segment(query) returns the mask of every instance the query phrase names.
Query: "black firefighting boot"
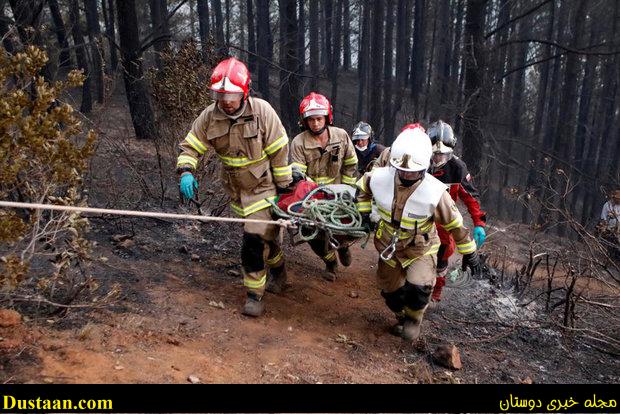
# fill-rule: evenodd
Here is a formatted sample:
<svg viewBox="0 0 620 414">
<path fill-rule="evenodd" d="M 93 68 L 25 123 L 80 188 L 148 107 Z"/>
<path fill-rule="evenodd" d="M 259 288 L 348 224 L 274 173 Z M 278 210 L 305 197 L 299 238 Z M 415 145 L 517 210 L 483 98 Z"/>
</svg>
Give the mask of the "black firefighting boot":
<svg viewBox="0 0 620 414">
<path fill-rule="evenodd" d="M 328 281 L 333 282 L 336 280 L 336 275 L 338 264 L 336 259 L 329 261 L 326 262 L 326 269 L 323 273 L 322 275 L 324 279 Z"/>
<path fill-rule="evenodd" d="M 284 264 L 280 266 L 275 268 L 269 268 L 269 275 L 266 287 L 266 290 L 271 293 L 278 294 L 282 293 L 287 287 L 287 274 L 286 269 Z"/>
<path fill-rule="evenodd" d="M 425 309 L 422 309 L 414 311 L 407 308 L 403 324 L 403 328 L 401 336 L 404 340 L 411 341 L 417 340 L 420 335 L 421 325 L 422 320 Z"/>
<path fill-rule="evenodd" d="M 405 317 L 404 316 L 400 314 L 396 314 L 397 322 L 397 323 L 391 326 L 389 330 L 390 334 L 391 334 L 398 337 L 402 337 L 404 326 Z"/>
<path fill-rule="evenodd" d="M 344 247 L 337 250 L 338 257 L 340 261 L 341 264 L 346 267 L 350 266 L 352 261 L 352 256 L 350 251 L 348 247 Z"/>
<path fill-rule="evenodd" d="M 264 310 L 264 303 L 261 297 L 254 293 L 248 292 L 246 301 L 242 310 L 242 314 L 249 316 L 256 317 L 261 316 Z"/>
</svg>

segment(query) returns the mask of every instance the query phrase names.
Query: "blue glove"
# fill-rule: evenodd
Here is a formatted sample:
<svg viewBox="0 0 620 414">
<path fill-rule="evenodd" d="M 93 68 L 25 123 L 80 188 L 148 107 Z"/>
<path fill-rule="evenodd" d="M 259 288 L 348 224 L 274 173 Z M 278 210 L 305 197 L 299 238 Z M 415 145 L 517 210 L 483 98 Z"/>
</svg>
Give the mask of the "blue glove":
<svg viewBox="0 0 620 414">
<path fill-rule="evenodd" d="M 198 189 L 198 182 L 190 172 L 181 176 L 180 183 L 180 188 L 181 192 L 185 198 L 189 199 L 193 199 L 194 195 L 194 189 Z"/>
<path fill-rule="evenodd" d="M 480 226 L 476 226 L 474 229 L 473 236 L 478 248 L 482 247 L 485 241 L 486 237 L 486 233 L 484 227 Z"/>
</svg>

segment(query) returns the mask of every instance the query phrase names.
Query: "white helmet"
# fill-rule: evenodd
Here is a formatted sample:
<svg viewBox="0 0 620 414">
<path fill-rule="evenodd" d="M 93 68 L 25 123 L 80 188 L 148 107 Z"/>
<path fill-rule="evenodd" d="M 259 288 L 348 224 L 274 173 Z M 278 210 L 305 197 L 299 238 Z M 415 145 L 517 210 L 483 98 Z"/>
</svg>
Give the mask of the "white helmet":
<svg viewBox="0 0 620 414">
<path fill-rule="evenodd" d="M 429 137 L 420 127 L 413 129 L 406 129 L 400 133 L 391 146 L 390 155 L 390 164 L 398 170 L 414 172 L 417 171 L 424 171 L 428 169 L 432 155 L 432 145 Z"/>
</svg>

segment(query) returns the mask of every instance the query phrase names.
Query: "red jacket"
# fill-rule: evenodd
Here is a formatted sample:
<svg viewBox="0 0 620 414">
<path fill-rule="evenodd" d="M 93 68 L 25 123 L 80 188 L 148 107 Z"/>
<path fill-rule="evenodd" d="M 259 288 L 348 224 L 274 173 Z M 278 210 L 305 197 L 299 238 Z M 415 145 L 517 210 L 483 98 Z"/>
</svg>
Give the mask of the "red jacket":
<svg viewBox="0 0 620 414">
<path fill-rule="evenodd" d="M 484 227 L 486 223 L 486 212 L 482 211 L 478 200 L 479 196 L 478 190 L 474 187 L 471 176 L 468 172 L 466 164 L 460 159 L 453 155 L 445 165 L 431 174 L 445 184 L 449 186 L 449 192 L 453 200 L 456 201 L 460 198 L 465 204 L 472 219 L 475 226 L 480 226 Z"/>
</svg>

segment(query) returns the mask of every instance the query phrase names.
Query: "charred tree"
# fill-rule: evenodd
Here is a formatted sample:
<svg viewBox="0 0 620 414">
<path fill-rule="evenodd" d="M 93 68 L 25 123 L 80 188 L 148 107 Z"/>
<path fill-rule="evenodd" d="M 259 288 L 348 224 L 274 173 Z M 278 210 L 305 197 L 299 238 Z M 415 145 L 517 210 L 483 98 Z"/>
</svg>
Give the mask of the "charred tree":
<svg viewBox="0 0 620 414">
<path fill-rule="evenodd" d="M 257 46 L 259 58 L 258 63 L 258 89 L 263 99 L 268 100 L 270 99 L 269 79 L 269 65 L 273 54 L 269 16 L 269 0 L 256 0 L 257 10 Z"/>
<path fill-rule="evenodd" d="M 298 67 L 297 48 L 297 29 L 296 0 L 278 0 L 279 4 L 280 26 L 280 36 L 281 40 L 280 49 L 280 66 L 286 70 L 280 70 L 280 111 L 283 116 L 283 121 L 285 126 L 288 131 L 293 131 L 297 123 L 298 117 L 297 109 L 299 100 L 299 78 L 294 74 Z"/>
<path fill-rule="evenodd" d="M 224 31 L 224 17 L 223 19 L 221 0 L 212 0 L 212 7 L 214 12 L 216 25 L 215 26 L 215 39 L 217 47 L 221 52 L 225 53 L 227 49 L 225 42 L 226 41 Z M 260 6 L 258 6 L 260 2 L 257 0 L 258 13 L 260 13 Z"/>
<path fill-rule="evenodd" d="M 366 88 L 366 82 L 368 69 L 369 65 L 368 61 L 370 56 L 370 11 L 371 7 L 370 0 L 364 0 L 362 6 L 361 27 L 358 47 L 359 51 L 357 73 L 358 71 L 358 84 L 357 107 L 356 114 L 358 120 L 366 119 L 364 112 L 364 99 Z"/>
<path fill-rule="evenodd" d="M 106 36 L 108 40 L 110 55 L 110 67 L 112 72 L 114 72 L 118 65 L 118 60 L 116 44 L 115 40 L 116 36 L 115 21 L 115 11 L 114 0 L 102 0 L 102 5 L 106 5 L 107 13 L 104 12 L 104 15 L 108 15 L 105 20 L 106 26 Z"/>
<path fill-rule="evenodd" d="M 382 107 L 383 73 L 384 30 L 385 0 L 378 0 L 374 2 L 374 11 L 372 19 L 371 62 L 370 67 L 372 83 L 370 86 L 370 101 L 369 122 L 373 129 L 377 131 L 381 131 L 382 116 L 383 112 Z"/>
<path fill-rule="evenodd" d="M 248 37 L 248 51 L 250 52 L 248 56 L 248 61 L 249 69 L 251 73 L 255 73 L 257 66 L 257 60 L 256 56 L 257 50 L 255 33 L 254 14 L 253 0 L 247 0 L 246 9 L 247 15 Z"/>
<path fill-rule="evenodd" d="M 477 174 L 480 170 L 482 155 L 482 140 L 480 120 L 485 111 L 484 99 L 481 95 L 483 84 L 483 74 L 485 70 L 484 54 L 482 50 L 484 22 L 484 10 L 485 0 L 468 0 L 467 5 L 465 29 L 464 35 L 465 39 L 465 64 L 464 71 L 465 83 L 464 88 L 465 100 L 470 102 L 463 114 L 463 158 L 472 174 Z"/>
<path fill-rule="evenodd" d="M 304 7 L 304 2 L 300 1 L 298 5 L 297 30 L 297 49 L 298 67 L 297 72 L 301 75 L 303 75 L 305 68 L 305 52 L 306 48 L 305 41 L 305 20 L 306 20 Z"/>
<path fill-rule="evenodd" d="M 384 143 L 392 142 L 394 127 L 392 120 L 393 105 L 392 100 L 393 89 L 392 74 L 394 69 L 393 64 L 393 56 L 394 46 L 393 42 L 394 24 L 394 15 L 395 9 L 391 7 L 387 7 L 385 11 L 386 13 L 385 27 L 384 60 L 383 66 L 384 70 L 383 77 L 384 86 L 383 111 L 385 115 L 384 120 L 384 129 L 382 139 Z"/>
<path fill-rule="evenodd" d="M 411 96 L 413 100 L 414 116 L 417 120 L 421 114 L 419 110 L 419 100 L 422 89 L 424 76 L 425 44 L 426 20 L 424 14 L 426 7 L 426 0 L 414 0 L 414 17 L 413 40 L 411 60 Z"/>
<path fill-rule="evenodd" d="M 72 29 L 72 36 L 75 48 L 76 57 L 78 68 L 82 70 L 85 76 L 84 82 L 82 86 L 82 96 L 80 110 L 83 113 L 88 113 L 92 111 L 91 79 L 86 50 L 84 43 L 84 38 L 80 22 L 80 12 L 78 0 L 71 0 L 69 3 L 69 16 Z"/>
<path fill-rule="evenodd" d="M 310 0 L 309 5 L 309 36 L 310 62 L 309 60 L 310 71 L 314 77 L 312 79 L 310 89 L 316 90 L 318 86 L 318 81 L 316 77 L 319 75 L 320 66 L 319 47 L 319 21 L 318 17 L 319 13 L 318 8 L 318 0 Z"/>
<path fill-rule="evenodd" d="M 207 50 L 210 31 L 209 16 L 209 7 L 208 0 L 197 0 L 197 8 L 199 24 L 199 31 L 201 43 L 201 47 L 203 59 L 207 60 L 209 51 Z"/>
<path fill-rule="evenodd" d="M 67 34 L 61 12 L 57 0 L 47 0 L 54 27 L 60 50 L 59 57 L 59 67 L 71 67 L 72 63 L 68 39 Z"/>
<path fill-rule="evenodd" d="M 351 23 L 350 4 L 350 0 L 344 0 L 342 8 L 342 38 L 343 46 L 342 44 L 343 52 L 343 70 L 347 71 L 351 69 L 351 32 L 350 27 Z"/>
<path fill-rule="evenodd" d="M 336 103 L 337 99 L 338 83 L 338 75 L 341 59 L 341 39 L 342 35 L 341 31 L 342 17 L 342 0 L 338 0 L 334 3 L 336 6 L 336 11 L 334 15 L 334 19 L 333 52 L 331 66 L 331 77 L 332 81 L 331 96 L 332 103 L 334 107 L 337 107 Z"/>
<path fill-rule="evenodd" d="M 163 69 L 163 62 L 161 58 L 161 53 L 169 48 L 170 35 L 168 21 L 166 0 L 149 0 L 150 13 L 152 30 L 150 37 L 152 40 L 155 51 L 155 57 L 157 66 L 159 69 Z"/>
<path fill-rule="evenodd" d="M 92 74 L 98 103 L 104 103 L 104 97 L 103 66 L 104 59 L 103 54 L 103 49 L 101 41 L 101 32 L 97 7 L 97 0 L 84 0 L 85 9 L 91 55 L 92 67 Z"/>
<path fill-rule="evenodd" d="M 154 139 L 156 135 L 154 124 L 154 116 L 142 66 L 142 51 L 139 36 L 135 0 L 116 0 L 117 16 L 119 32 L 124 83 L 134 130 L 138 139 Z"/>
<path fill-rule="evenodd" d="M 333 48 L 332 50 L 333 42 L 332 34 L 333 16 L 333 0 L 324 0 L 322 4 L 323 8 L 324 28 L 324 36 L 325 64 L 327 68 L 327 73 L 332 73 L 333 69 L 332 65 L 333 63 Z"/>
</svg>

